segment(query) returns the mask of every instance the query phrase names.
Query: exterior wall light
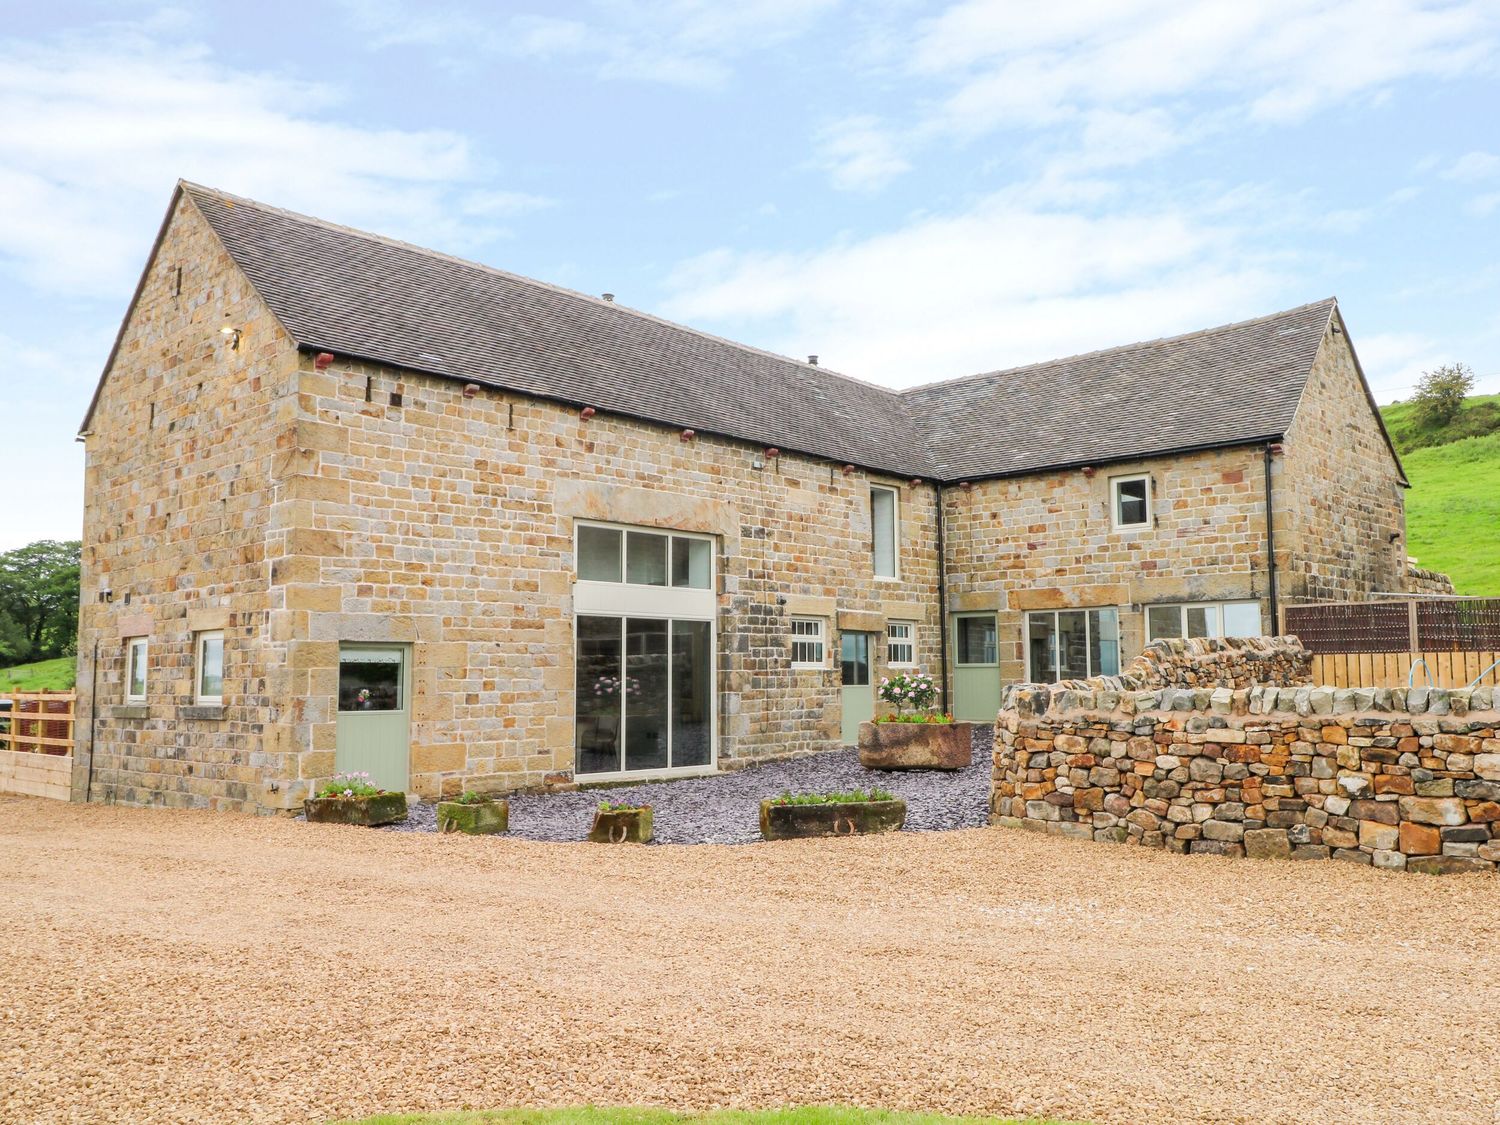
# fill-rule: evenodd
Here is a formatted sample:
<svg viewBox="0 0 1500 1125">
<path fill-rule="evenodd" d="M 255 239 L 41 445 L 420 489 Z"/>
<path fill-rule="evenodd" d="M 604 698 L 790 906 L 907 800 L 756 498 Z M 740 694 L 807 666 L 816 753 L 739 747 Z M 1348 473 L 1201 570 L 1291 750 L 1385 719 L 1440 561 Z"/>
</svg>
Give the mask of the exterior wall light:
<svg viewBox="0 0 1500 1125">
<path fill-rule="evenodd" d="M 241 328 L 226 325 L 220 328 L 220 334 L 230 337 L 230 346 L 231 350 L 238 351 L 242 336 Z"/>
</svg>

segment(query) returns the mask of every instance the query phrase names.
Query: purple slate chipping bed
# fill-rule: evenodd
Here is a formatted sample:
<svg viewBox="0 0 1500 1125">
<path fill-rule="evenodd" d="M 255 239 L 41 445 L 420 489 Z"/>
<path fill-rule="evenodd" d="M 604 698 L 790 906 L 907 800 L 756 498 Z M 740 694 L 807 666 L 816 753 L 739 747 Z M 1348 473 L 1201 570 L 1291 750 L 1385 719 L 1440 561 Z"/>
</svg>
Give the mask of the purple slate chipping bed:
<svg viewBox="0 0 1500 1125">
<path fill-rule="evenodd" d="M 859 764 L 857 751 L 848 748 L 755 766 L 710 777 L 550 794 L 533 793 L 510 796 L 510 836 L 545 841 L 578 841 L 584 838 L 599 800 L 646 803 L 653 807 L 655 841 L 664 844 L 740 844 L 760 841 L 758 810 L 760 798 L 792 792 L 882 788 L 908 800 L 906 831 L 942 831 L 983 826 L 988 822 L 992 727 L 975 724 L 973 764 L 959 771 L 869 771 Z M 387 831 L 436 831 L 436 809 L 431 803 L 414 804 L 407 821 L 386 827 Z"/>
</svg>

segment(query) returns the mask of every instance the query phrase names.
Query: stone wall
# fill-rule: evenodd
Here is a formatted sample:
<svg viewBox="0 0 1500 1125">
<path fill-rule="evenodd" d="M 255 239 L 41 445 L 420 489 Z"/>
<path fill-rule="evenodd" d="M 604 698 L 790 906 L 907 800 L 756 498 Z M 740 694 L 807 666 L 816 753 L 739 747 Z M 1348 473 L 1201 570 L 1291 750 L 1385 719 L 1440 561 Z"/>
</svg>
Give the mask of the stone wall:
<svg viewBox="0 0 1500 1125">
<path fill-rule="evenodd" d="M 1311 656 L 1296 637 L 1259 637 L 1251 638 L 1199 638 L 1166 640 L 1150 643 L 1122 671 L 1121 677 L 1099 678 L 1103 681 L 1113 680 L 1116 687 L 1129 689 L 1217 687 L 1246 688 L 1259 684 L 1298 685 L 1311 683 Z M 1080 681 L 1076 685 L 1088 691 L 1092 681 Z"/>
<path fill-rule="evenodd" d="M 1069 691 L 1050 687 L 1011 691 L 996 726 L 991 810 L 993 822 L 1079 838 L 1193 852 L 1258 858 L 1335 859 L 1431 873 L 1491 870 L 1500 860 L 1500 719 L 1492 689 L 1352 689 L 1260 686 L 1251 688 Z"/>
<path fill-rule="evenodd" d="M 1455 588 L 1450 577 L 1445 573 L 1421 567 L 1408 560 L 1406 591 L 1417 595 L 1451 595 L 1455 593 Z"/>
</svg>

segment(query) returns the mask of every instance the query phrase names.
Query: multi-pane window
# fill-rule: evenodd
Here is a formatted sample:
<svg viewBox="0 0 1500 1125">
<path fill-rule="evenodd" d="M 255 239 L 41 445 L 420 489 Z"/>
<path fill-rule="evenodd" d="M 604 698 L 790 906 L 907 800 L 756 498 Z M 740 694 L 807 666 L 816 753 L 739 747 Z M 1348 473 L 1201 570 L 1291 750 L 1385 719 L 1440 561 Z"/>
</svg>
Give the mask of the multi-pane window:
<svg viewBox="0 0 1500 1125">
<path fill-rule="evenodd" d="M 893 489 L 877 486 L 870 489 L 874 573 L 876 577 L 889 578 L 899 577 L 898 541 L 898 513 L 897 492 Z"/>
<path fill-rule="evenodd" d="M 797 668 L 824 668 L 826 664 L 826 656 L 824 620 L 820 618 L 792 618 L 791 623 L 792 651 L 792 667 Z"/>
<path fill-rule="evenodd" d="M 887 626 L 887 664 L 894 666 L 908 666 L 915 665 L 914 624 L 910 622 L 889 622 Z"/>
<path fill-rule="evenodd" d="M 1147 641 L 1174 638 L 1261 636 L 1263 629 L 1259 602 L 1239 602 L 1156 605 L 1146 607 Z"/>
<path fill-rule="evenodd" d="M 1114 608 L 1033 612 L 1026 614 L 1027 640 L 1027 679 L 1032 682 L 1043 683 L 1119 674 L 1120 660 L 1118 610 Z"/>
<path fill-rule="evenodd" d="M 223 700 L 224 652 L 224 635 L 222 631 L 206 631 L 197 634 L 195 665 L 195 701 L 200 704 L 221 704 Z"/>
<path fill-rule="evenodd" d="M 577 540 L 577 573 L 580 580 L 662 587 L 710 589 L 712 585 L 712 541 L 707 538 L 580 523 Z"/>
<path fill-rule="evenodd" d="M 142 703 L 147 700 L 148 641 L 143 636 L 126 640 L 125 700 L 131 703 Z"/>
<path fill-rule="evenodd" d="M 1113 525 L 1118 528 L 1130 528 L 1148 526 L 1151 521 L 1151 483 L 1149 475 L 1137 475 L 1117 477 L 1111 480 L 1111 504 Z"/>
</svg>

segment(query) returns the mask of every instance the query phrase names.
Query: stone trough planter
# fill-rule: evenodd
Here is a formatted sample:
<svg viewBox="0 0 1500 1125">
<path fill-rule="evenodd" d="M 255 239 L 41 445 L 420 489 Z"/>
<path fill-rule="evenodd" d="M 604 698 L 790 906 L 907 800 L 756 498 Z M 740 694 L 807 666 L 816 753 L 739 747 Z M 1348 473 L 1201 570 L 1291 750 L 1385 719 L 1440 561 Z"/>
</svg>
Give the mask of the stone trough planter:
<svg viewBox="0 0 1500 1125">
<path fill-rule="evenodd" d="M 456 832 L 472 835 L 503 833 L 508 831 L 509 800 L 499 799 L 467 803 L 458 801 L 440 802 L 437 807 L 437 825 L 440 833 Z"/>
<path fill-rule="evenodd" d="M 762 800 L 760 807 L 760 825 L 763 839 L 774 840 L 874 834 L 899 830 L 905 824 L 906 802 L 898 798 L 890 800 L 813 804 L 779 804 L 771 799 Z"/>
<path fill-rule="evenodd" d="M 303 801 L 307 822 L 373 827 L 405 819 L 408 812 L 406 794 L 398 792 L 383 792 L 372 796 L 312 798 Z"/>
<path fill-rule="evenodd" d="M 860 764 L 868 770 L 959 770 L 972 765 L 972 724 L 967 722 L 939 723 L 864 722 L 860 725 L 858 747 Z"/>
<path fill-rule="evenodd" d="M 653 811 L 649 806 L 630 809 L 596 810 L 593 823 L 587 837 L 590 842 L 603 843 L 650 843 L 653 837 Z"/>
</svg>

